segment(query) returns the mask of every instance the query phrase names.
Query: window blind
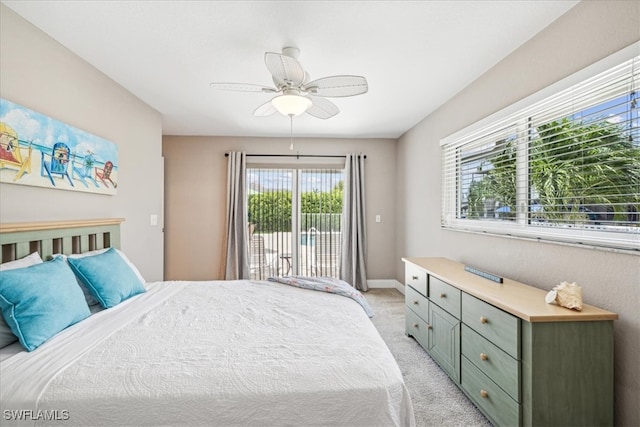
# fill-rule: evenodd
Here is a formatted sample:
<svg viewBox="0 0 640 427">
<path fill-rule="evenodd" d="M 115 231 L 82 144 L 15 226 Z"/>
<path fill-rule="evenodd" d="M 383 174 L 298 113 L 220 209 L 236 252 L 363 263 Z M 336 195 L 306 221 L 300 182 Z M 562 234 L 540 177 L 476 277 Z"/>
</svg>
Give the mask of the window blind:
<svg viewBox="0 0 640 427">
<path fill-rule="evenodd" d="M 290 274 L 292 251 L 291 247 L 292 213 L 292 192 L 294 187 L 295 171 L 290 169 L 272 168 L 247 168 L 247 197 L 249 233 L 249 266 L 250 278 L 256 280 L 265 280 L 269 277 Z"/>
<path fill-rule="evenodd" d="M 340 272 L 341 246 L 341 231 L 344 177 L 344 170 L 330 169 L 302 169 L 300 173 L 300 222 L 299 227 L 300 243 L 298 269 L 302 275 L 323 277 L 324 276 L 339 278 Z"/>
<path fill-rule="evenodd" d="M 341 226 L 344 178 L 344 169 L 315 168 L 307 167 L 299 169 L 286 168 L 251 167 L 247 169 L 247 203 L 248 207 L 250 275 L 252 279 L 266 279 L 272 276 L 294 275 L 339 277 L 341 252 Z"/>
<path fill-rule="evenodd" d="M 635 57 L 566 89 L 499 118 L 447 139 L 442 146 L 442 227 L 550 240 L 628 250 L 640 251 L 640 95 L 640 57 Z"/>
</svg>

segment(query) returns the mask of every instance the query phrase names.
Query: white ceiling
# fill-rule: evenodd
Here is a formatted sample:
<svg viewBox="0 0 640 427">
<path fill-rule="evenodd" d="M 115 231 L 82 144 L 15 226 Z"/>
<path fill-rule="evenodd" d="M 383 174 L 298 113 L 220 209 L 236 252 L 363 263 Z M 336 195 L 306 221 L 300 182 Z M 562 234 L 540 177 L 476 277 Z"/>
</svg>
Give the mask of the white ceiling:
<svg viewBox="0 0 640 427">
<path fill-rule="evenodd" d="M 288 136 L 290 124 L 287 116 L 253 117 L 253 110 L 273 96 L 268 94 L 217 91 L 208 87 L 211 81 L 273 85 L 263 59 L 265 51 L 280 52 L 285 45 L 300 48 L 299 60 L 312 79 L 339 74 L 363 75 L 368 79 L 369 93 L 355 97 L 331 99 L 342 111 L 327 121 L 304 115 L 294 118 L 293 127 L 296 136 L 397 138 L 502 59 L 575 5 L 578 1 L 551 0 L 479 1 L 177 1 L 16 1 L 2 0 L 6 5 L 161 113 L 164 135 Z"/>
</svg>

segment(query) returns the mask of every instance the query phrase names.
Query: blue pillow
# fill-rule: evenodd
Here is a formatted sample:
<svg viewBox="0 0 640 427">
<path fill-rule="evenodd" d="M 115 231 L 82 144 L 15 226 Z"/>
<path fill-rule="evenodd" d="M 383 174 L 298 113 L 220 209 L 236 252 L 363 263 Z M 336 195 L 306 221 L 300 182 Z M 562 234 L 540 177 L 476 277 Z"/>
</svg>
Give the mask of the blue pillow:
<svg viewBox="0 0 640 427">
<path fill-rule="evenodd" d="M 60 259 L 51 261 L 24 268 L 0 272 L 0 308 L 4 319 L 13 333 L 27 351 L 32 351 L 59 332 L 67 327 L 84 319 L 91 314 L 83 294 L 75 279 L 74 274 L 64 261 Z"/>
<path fill-rule="evenodd" d="M 143 284 L 134 272 L 113 247 L 102 254 L 81 258 L 66 258 L 69 264 L 74 272 L 104 308 L 110 308 L 131 297 L 146 291 Z"/>
<path fill-rule="evenodd" d="M 0 271 L 10 270 L 27 267 L 33 265 L 38 264 L 43 262 L 38 252 L 34 252 L 29 255 L 20 259 L 0 264 Z M 17 338 L 11 331 L 11 330 L 0 314 L 0 348 L 2 348 L 19 340 Z"/>
</svg>

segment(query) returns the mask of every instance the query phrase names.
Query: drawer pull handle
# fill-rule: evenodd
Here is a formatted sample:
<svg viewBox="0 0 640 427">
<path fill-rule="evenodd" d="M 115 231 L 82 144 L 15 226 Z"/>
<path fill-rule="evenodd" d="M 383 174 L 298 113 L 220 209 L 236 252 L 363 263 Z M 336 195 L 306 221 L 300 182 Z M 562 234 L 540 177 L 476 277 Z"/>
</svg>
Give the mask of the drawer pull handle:
<svg viewBox="0 0 640 427">
<path fill-rule="evenodd" d="M 412 276 L 412 280 L 418 280 L 418 276 L 414 275 Z"/>
<path fill-rule="evenodd" d="M 419 303 L 419 301 L 418 300 L 414 300 L 413 303 L 414 305 L 418 305 Z"/>
<path fill-rule="evenodd" d="M 446 298 L 446 294 L 444 293 L 440 293 L 440 298 Z"/>
<path fill-rule="evenodd" d="M 481 316 L 480 319 L 480 323 L 484 324 L 488 323 L 488 318 L 484 317 L 486 316 Z"/>
<path fill-rule="evenodd" d="M 489 359 L 488 355 L 484 353 L 480 353 L 480 359 L 483 361 L 487 361 Z"/>
<path fill-rule="evenodd" d="M 433 329 L 432 325 L 428 324 L 430 325 L 427 325 L 427 329 L 432 330 Z"/>
<path fill-rule="evenodd" d="M 417 329 L 418 328 L 418 324 L 416 322 L 415 324 L 414 322 L 413 327 Z"/>
<path fill-rule="evenodd" d="M 483 398 L 488 398 L 489 395 L 487 391 L 485 390 L 480 390 L 480 396 Z"/>
</svg>

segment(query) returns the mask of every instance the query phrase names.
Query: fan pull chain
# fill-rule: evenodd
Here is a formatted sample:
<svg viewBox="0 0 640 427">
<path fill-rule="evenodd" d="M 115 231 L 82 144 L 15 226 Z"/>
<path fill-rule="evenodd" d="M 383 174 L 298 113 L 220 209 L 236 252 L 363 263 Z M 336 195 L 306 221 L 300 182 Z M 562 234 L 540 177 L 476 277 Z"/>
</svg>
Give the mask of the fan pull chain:
<svg viewBox="0 0 640 427">
<path fill-rule="evenodd" d="M 294 147 L 293 144 L 293 139 L 292 135 L 293 129 L 293 114 L 291 114 L 289 115 L 290 119 L 290 146 L 289 148 L 292 152 Z"/>
</svg>

